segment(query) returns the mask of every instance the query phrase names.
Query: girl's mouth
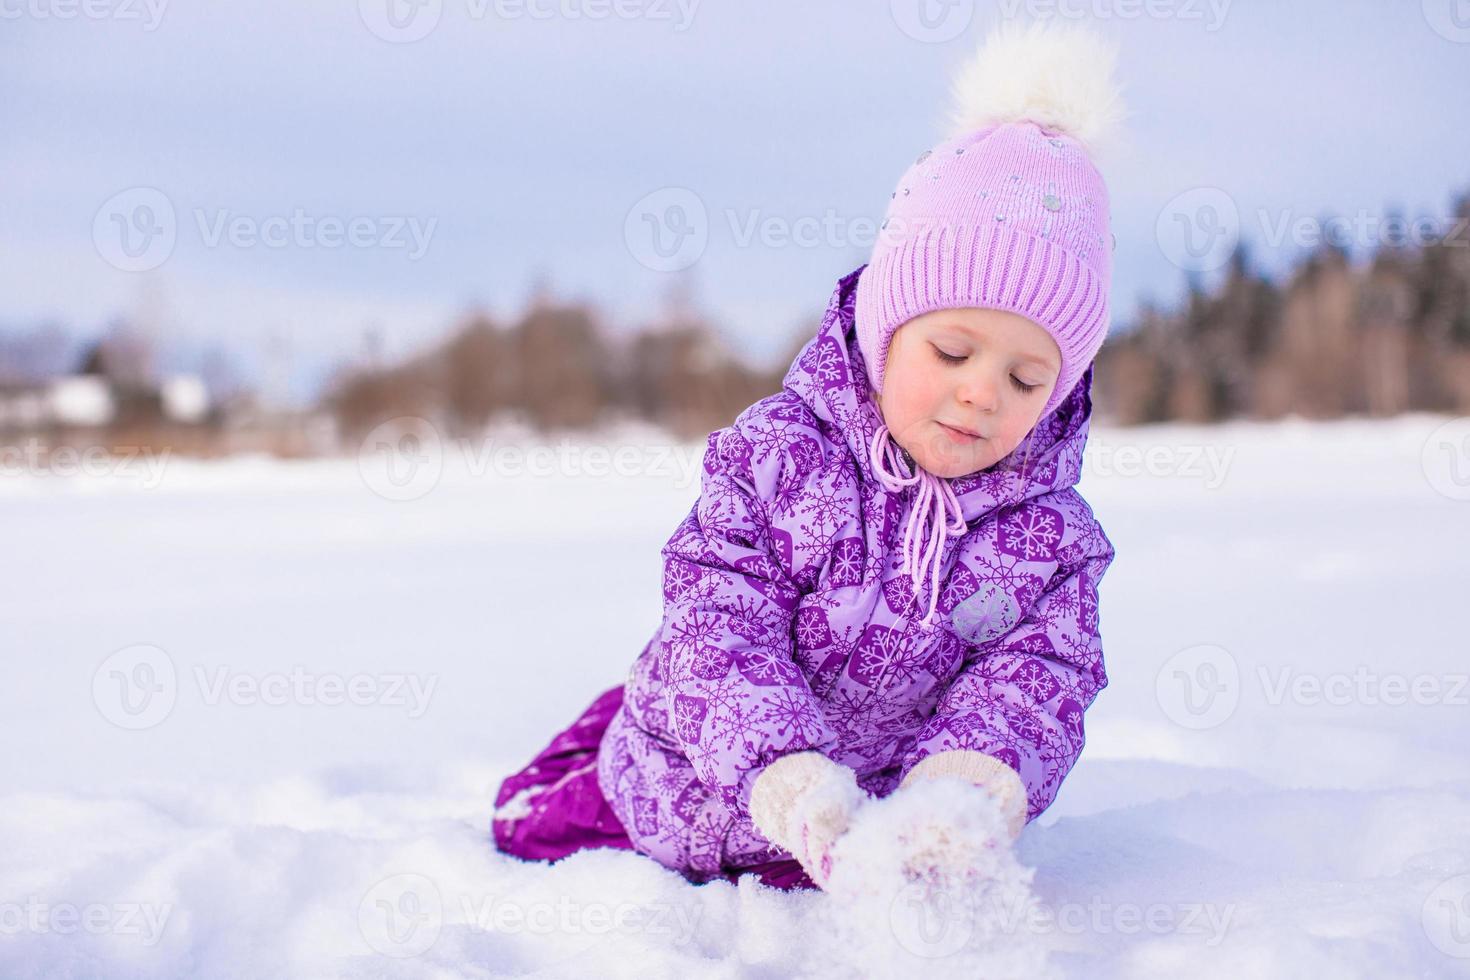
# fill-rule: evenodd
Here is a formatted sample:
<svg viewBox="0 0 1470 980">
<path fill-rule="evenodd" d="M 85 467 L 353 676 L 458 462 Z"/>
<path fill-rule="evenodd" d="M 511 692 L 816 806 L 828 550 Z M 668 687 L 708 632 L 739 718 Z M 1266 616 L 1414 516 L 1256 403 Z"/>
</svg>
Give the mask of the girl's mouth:
<svg viewBox="0 0 1470 980">
<path fill-rule="evenodd" d="M 950 426 L 942 422 L 937 422 L 953 442 L 961 444 L 969 444 L 980 440 L 982 437 L 968 433 Z"/>
</svg>

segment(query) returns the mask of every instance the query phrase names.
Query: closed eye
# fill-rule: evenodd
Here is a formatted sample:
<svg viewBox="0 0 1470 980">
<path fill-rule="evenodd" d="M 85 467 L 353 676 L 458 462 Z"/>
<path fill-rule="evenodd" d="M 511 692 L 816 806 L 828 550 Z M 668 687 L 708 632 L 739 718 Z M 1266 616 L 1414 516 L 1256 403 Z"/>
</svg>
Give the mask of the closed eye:
<svg viewBox="0 0 1470 980">
<path fill-rule="evenodd" d="M 956 364 L 964 362 L 968 357 L 949 354 L 931 343 L 932 348 L 937 356 L 943 363 Z M 1013 387 L 1022 394 L 1028 394 L 1041 386 L 1037 384 L 1027 384 L 1021 381 L 1012 374 L 1010 378 Z"/>
</svg>

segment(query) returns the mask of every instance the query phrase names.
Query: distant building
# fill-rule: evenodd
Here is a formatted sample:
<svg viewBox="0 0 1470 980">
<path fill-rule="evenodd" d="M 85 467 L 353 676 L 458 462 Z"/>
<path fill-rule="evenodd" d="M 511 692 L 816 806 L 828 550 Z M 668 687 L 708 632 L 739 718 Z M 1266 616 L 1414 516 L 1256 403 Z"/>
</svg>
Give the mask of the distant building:
<svg viewBox="0 0 1470 980">
<path fill-rule="evenodd" d="M 207 388 L 202 378 L 195 375 L 175 375 L 164 379 L 160 391 L 163 414 L 171 421 L 188 424 L 198 423 L 204 421 L 210 409 L 210 401 Z"/>
<path fill-rule="evenodd" d="M 150 413 L 160 421 L 186 425 L 200 424 L 207 420 L 211 406 L 207 388 L 200 376 L 187 374 L 169 376 L 155 389 L 119 384 L 104 375 L 84 373 L 33 381 L 0 383 L 0 430 L 13 431 L 55 427 L 102 428 L 119 421 L 125 413 L 134 422 Z"/>
<path fill-rule="evenodd" d="M 93 375 L 76 375 L 51 379 L 47 384 L 47 406 L 50 417 L 45 421 L 68 426 L 106 426 L 116 417 L 117 404 L 107 379 Z"/>
</svg>

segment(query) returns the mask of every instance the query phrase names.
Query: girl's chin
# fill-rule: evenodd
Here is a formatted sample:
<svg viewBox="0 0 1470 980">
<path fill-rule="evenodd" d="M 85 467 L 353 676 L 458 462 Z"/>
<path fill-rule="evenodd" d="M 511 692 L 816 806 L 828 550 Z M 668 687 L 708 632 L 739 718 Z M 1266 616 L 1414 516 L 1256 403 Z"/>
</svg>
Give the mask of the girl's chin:
<svg viewBox="0 0 1470 980">
<path fill-rule="evenodd" d="M 944 478 L 955 478 L 983 470 L 991 462 L 984 452 L 968 452 L 970 453 L 929 454 L 926 460 L 920 460 L 921 465 L 932 474 Z"/>
</svg>

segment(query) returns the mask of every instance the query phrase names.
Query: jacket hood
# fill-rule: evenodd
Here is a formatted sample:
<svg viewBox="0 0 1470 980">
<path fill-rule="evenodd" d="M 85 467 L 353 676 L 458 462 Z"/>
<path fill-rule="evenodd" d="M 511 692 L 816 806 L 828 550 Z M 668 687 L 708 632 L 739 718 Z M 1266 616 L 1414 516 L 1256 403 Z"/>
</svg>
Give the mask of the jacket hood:
<svg viewBox="0 0 1470 980">
<path fill-rule="evenodd" d="M 884 420 L 867 381 L 866 366 L 857 341 L 854 314 L 857 284 L 864 265 L 838 280 L 817 335 L 803 348 L 784 377 L 783 386 L 797 394 L 817 417 L 840 431 L 866 480 L 879 480 L 870 451 Z M 1080 478 L 1083 454 L 1091 418 L 1093 368 L 1090 364 L 1071 392 L 1049 415 L 1045 416 L 1010 454 L 983 470 L 960 477 L 932 479 L 949 484 L 968 524 L 1003 506 L 1074 486 Z"/>
<path fill-rule="evenodd" d="M 1090 389 L 1094 370 L 1091 363 L 1067 397 L 1029 433 L 1010 454 L 983 470 L 955 478 L 941 478 L 921 468 L 890 436 L 873 393 L 855 329 L 856 286 L 865 265 L 839 279 L 817 334 L 803 349 L 783 379 L 783 386 L 798 395 L 819 420 L 841 432 L 865 483 L 898 495 L 899 509 L 908 513 L 902 544 L 902 568 L 910 577 L 916 596 L 928 596 L 923 623 L 929 625 L 937 611 L 947 538 L 964 535 L 978 520 L 1002 508 L 1073 486 L 1078 482 L 1091 411 Z"/>
</svg>

